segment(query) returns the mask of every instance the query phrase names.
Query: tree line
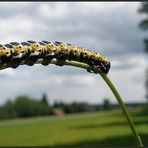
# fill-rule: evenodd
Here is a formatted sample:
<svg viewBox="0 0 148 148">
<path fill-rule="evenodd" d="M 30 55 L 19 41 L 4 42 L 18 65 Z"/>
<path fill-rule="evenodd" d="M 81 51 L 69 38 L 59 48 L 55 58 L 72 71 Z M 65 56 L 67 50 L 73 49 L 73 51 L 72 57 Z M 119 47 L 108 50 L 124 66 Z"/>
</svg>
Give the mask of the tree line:
<svg viewBox="0 0 148 148">
<path fill-rule="evenodd" d="M 141 2 L 141 5 L 138 10 L 139 13 L 145 15 L 144 19 L 143 17 L 142 19 L 139 24 L 138 24 L 140 28 L 144 31 L 148 31 L 148 3 L 146 0 L 145 2 Z M 145 94 L 147 101 L 147 102 L 144 107 L 143 110 L 143 114 L 144 114 L 148 115 L 148 67 L 146 67 L 145 74 L 145 78 L 146 76 L 145 81 L 146 95 Z M 143 39 L 144 46 L 144 50 L 147 55 L 148 53 L 148 36 L 144 36 L 146 37 Z"/>
<path fill-rule="evenodd" d="M 50 104 L 46 95 L 47 94 L 43 94 L 42 98 L 40 100 L 34 98 L 34 99 L 24 95 L 25 96 L 20 96 L 16 97 L 13 101 L 9 99 L 4 104 L 0 106 L 0 119 L 20 118 L 21 118 L 37 116 L 53 115 L 53 114 L 52 110 L 56 108 L 60 109 L 61 110 L 66 114 L 74 113 L 87 112 L 101 110 L 108 110 L 112 109 L 112 107 L 111 103 L 108 99 L 104 99 L 104 101 L 102 105 L 92 105 L 86 102 L 77 102 L 67 103 L 60 101 L 55 101 L 52 106 Z"/>
</svg>

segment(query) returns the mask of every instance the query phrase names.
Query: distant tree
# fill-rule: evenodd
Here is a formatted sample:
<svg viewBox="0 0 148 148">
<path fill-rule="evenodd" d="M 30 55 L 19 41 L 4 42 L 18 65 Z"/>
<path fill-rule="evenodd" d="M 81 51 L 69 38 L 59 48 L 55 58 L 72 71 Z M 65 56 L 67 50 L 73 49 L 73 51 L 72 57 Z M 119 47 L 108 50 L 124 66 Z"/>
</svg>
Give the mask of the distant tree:
<svg viewBox="0 0 148 148">
<path fill-rule="evenodd" d="M 87 112 L 92 111 L 92 109 L 90 105 L 86 102 L 82 102 L 80 103 L 79 104 L 79 111 L 82 112 Z"/>
<path fill-rule="evenodd" d="M 47 115 L 51 114 L 51 110 L 52 110 L 48 105 L 47 99 L 45 94 L 41 100 L 33 99 L 29 97 L 24 95 L 25 96 L 20 96 L 16 97 L 14 101 L 8 100 L 7 99 L 6 103 L 1 106 L 0 107 L 0 119 L 5 119 L 19 117 L 30 117 L 34 116 Z"/>
<path fill-rule="evenodd" d="M 53 105 L 53 108 L 55 108 L 59 107 L 59 102 L 57 101 L 55 101 Z"/>
<path fill-rule="evenodd" d="M 46 104 L 48 107 L 49 103 L 48 105 L 48 99 L 46 94 L 44 93 L 42 96 L 41 102 L 44 104 Z"/>
<path fill-rule="evenodd" d="M 148 68 L 146 71 L 146 85 L 147 95 L 146 93 L 147 103 L 148 101 Z"/>
<path fill-rule="evenodd" d="M 148 2 L 142 2 L 141 4 L 141 8 L 138 10 L 140 14 L 141 13 L 146 15 L 145 19 L 144 19 L 139 23 L 139 27 L 143 30 L 145 31 L 148 30 Z M 147 36 L 144 40 L 145 50 L 147 53 L 148 51 L 148 38 Z"/>
<path fill-rule="evenodd" d="M 11 100 L 7 100 L 5 104 L 4 103 L 3 107 L 8 114 L 9 116 L 9 118 L 15 118 L 17 115 L 14 109 L 14 104 Z"/>
<path fill-rule="evenodd" d="M 145 14 L 146 15 L 145 19 L 142 20 L 139 24 L 139 26 L 142 30 L 147 31 L 148 31 L 148 2 L 141 2 L 141 6 L 139 10 L 138 9 L 139 13 Z M 146 86 L 146 98 L 148 103 L 148 68 L 147 66 L 146 75 L 146 84 L 145 82 Z M 148 37 L 146 37 L 144 38 L 145 52 L 148 53 Z"/>
<path fill-rule="evenodd" d="M 15 106 L 15 110 L 18 116 L 21 117 L 27 117 L 35 115 L 34 114 L 33 107 L 34 109 L 34 104 L 32 104 L 32 103 L 28 97 L 26 96 L 18 96 L 15 101 L 14 108 Z"/>
<path fill-rule="evenodd" d="M 103 101 L 103 105 L 102 106 L 104 110 L 111 110 L 112 109 L 112 105 L 110 101 L 108 100 L 110 99 L 105 98 Z"/>
<path fill-rule="evenodd" d="M 63 109 L 63 107 L 64 107 L 66 103 L 65 103 L 62 101 L 55 101 L 53 105 L 54 108 L 59 108 Z"/>
<path fill-rule="evenodd" d="M 28 98 L 30 97 L 24 96 L 18 96 L 15 101 L 14 104 L 14 108 L 18 117 L 27 117 L 34 116 L 45 115 L 49 114 L 49 107 L 45 104 L 40 101 L 33 99 Z"/>
<path fill-rule="evenodd" d="M 93 104 L 93 109 L 94 111 L 98 111 L 102 109 L 102 106 L 98 104 L 94 105 Z"/>
<path fill-rule="evenodd" d="M 0 119 L 2 119 L 15 118 L 17 116 L 15 110 L 14 109 L 14 105 L 12 101 L 10 100 L 8 100 L 5 102 L 6 103 L 1 106 L 0 107 Z"/>
<path fill-rule="evenodd" d="M 75 111 L 74 106 L 73 108 L 72 104 L 65 104 L 63 108 L 64 112 L 68 114 L 70 113 L 74 113 Z"/>
<path fill-rule="evenodd" d="M 93 110 L 91 106 L 92 105 L 90 105 L 86 102 L 73 102 L 72 105 L 72 110 L 73 108 L 74 112 L 78 113 L 76 112 L 85 112 L 92 111 Z"/>
<path fill-rule="evenodd" d="M 75 113 L 84 112 L 93 111 L 93 109 L 91 105 L 86 102 L 79 102 L 67 103 L 55 101 L 53 107 L 53 108 L 57 108 L 62 109 L 65 113 L 69 114 L 67 113 Z"/>
<path fill-rule="evenodd" d="M 9 115 L 6 109 L 2 106 L 0 108 L 0 119 L 8 119 L 9 117 Z"/>
</svg>

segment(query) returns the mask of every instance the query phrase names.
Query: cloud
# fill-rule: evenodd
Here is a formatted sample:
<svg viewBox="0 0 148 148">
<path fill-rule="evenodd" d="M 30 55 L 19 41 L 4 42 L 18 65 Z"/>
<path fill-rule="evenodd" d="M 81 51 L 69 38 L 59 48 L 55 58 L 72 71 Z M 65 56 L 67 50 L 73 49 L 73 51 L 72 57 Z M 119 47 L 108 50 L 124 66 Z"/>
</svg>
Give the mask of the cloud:
<svg viewBox="0 0 148 148">
<path fill-rule="evenodd" d="M 55 5 L 52 3 L 47 3 L 49 4 L 45 3 L 43 5 L 42 3 L 37 11 L 37 14 L 40 15 L 45 19 L 61 19 L 65 16 L 67 11 L 66 12 L 67 8 L 66 6 L 68 5 L 62 4 L 63 3 L 56 5 L 55 3 Z"/>
<path fill-rule="evenodd" d="M 0 78 L 3 78 L 3 76 L 11 76 L 9 77 L 16 75 L 16 71 L 13 69 L 7 68 L 9 69 L 5 69 L 0 72 Z"/>
<path fill-rule="evenodd" d="M 142 68 L 146 68 L 148 66 L 147 55 L 146 55 L 143 53 L 139 54 L 130 54 L 123 56 L 119 56 L 121 57 L 116 58 L 116 60 L 112 60 L 111 62 L 113 70 L 114 69 L 122 70 L 123 68 L 123 70 L 126 69 L 131 69 L 137 67 Z"/>
<path fill-rule="evenodd" d="M 36 40 L 36 41 L 45 40 L 53 41 L 58 40 L 66 43 L 70 43 L 89 49 L 97 51 L 106 56 L 109 57 L 112 66 L 109 75 L 119 90 L 126 101 L 144 101 L 145 90 L 144 87 L 144 72 L 148 62 L 146 57 L 142 52 L 144 47 L 142 40 L 145 35 L 138 27 L 138 23 L 140 22 L 141 18 L 137 11 L 140 6 L 140 2 L 109 2 L 107 3 L 101 2 L 40 2 L 36 3 L 30 2 L 2 2 L 0 6 L 0 33 L 1 43 L 7 43 L 11 41 L 15 41 Z M 58 99 L 62 99 L 66 101 L 79 101 L 84 100 L 95 103 L 96 102 L 101 102 L 104 97 L 109 97 L 112 101 L 116 101 L 114 97 L 99 75 L 87 73 L 86 70 L 68 66 L 60 67 L 53 65 L 46 66 L 40 65 L 36 65 L 31 67 L 27 66 L 20 66 L 16 69 L 9 69 L 0 71 L 0 81 L 2 85 L 0 87 L 1 92 L 0 99 L 0 103 L 5 101 L 6 97 L 11 99 L 20 94 L 26 94 L 36 97 L 40 97 L 43 92 L 46 92 L 52 101 Z"/>
<path fill-rule="evenodd" d="M 88 2 L 80 3 L 74 2 L 70 3 L 66 2 L 57 2 L 53 3 L 49 2 L 39 3 L 22 3 L 2 3 L 2 14 L 8 15 L 5 18 L 1 16 L 2 28 L 6 32 L 2 31 L 1 38 L 5 33 L 9 34 L 9 38 L 5 38 L 4 41 L 10 40 L 21 40 L 25 39 L 32 38 L 36 40 L 48 39 L 52 41 L 57 40 L 74 43 L 74 44 L 88 48 L 98 50 L 104 54 L 109 55 L 123 54 L 135 51 L 142 51 L 143 48 L 141 40 L 142 40 L 143 34 L 138 28 L 137 24 L 140 20 L 140 16 L 137 11 L 139 4 L 138 2 L 128 3 L 122 3 L 118 2 L 114 3 L 108 3 L 108 5 L 102 2 L 92 3 Z M 16 27 L 14 26 L 19 25 Z M 123 24 L 126 23 L 126 25 Z"/>
<path fill-rule="evenodd" d="M 70 87 L 83 87 L 90 86 L 95 84 L 95 80 L 94 77 L 89 76 L 91 75 L 71 75 L 73 76 L 68 75 L 70 76 L 65 76 L 64 79 L 64 85 Z"/>
</svg>

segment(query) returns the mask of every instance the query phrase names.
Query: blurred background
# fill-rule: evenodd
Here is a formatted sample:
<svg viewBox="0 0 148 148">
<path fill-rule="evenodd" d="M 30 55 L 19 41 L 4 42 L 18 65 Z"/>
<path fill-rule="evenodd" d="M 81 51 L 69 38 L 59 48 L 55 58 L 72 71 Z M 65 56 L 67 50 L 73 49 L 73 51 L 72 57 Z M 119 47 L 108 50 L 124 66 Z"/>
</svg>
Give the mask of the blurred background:
<svg viewBox="0 0 148 148">
<path fill-rule="evenodd" d="M 82 69 L 67 66 L 61 67 L 53 65 L 45 66 L 37 65 L 31 67 L 24 65 L 14 69 L 10 68 L 0 71 L 0 140 L 0 146 L 9 145 L 13 146 L 18 145 L 60 145 L 79 146 L 134 146 L 135 144 L 132 134 L 122 114 L 115 98 L 105 83 L 99 75 L 91 74 Z M 91 50 L 96 51 L 109 58 L 111 62 L 111 68 L 108 75 L 116 86 L 124 100 L 135 122 L 136 127 L 141 135 L 145 145 L 148 145 L 147 139 L 148 137 L 148 72 L 148 60 L 147 56 L 148 48 L 148 3 L 136 2 L 11 2 L 0 2 L 0 42 L 3 44 L 13 41 L 21 42 L 22 41 L 33 40 L 38 41 L 47 40 L 52 42 L 57 41 L 61 41 L 65 43 L 69 43 L 86 48 Z"/>
</svg>

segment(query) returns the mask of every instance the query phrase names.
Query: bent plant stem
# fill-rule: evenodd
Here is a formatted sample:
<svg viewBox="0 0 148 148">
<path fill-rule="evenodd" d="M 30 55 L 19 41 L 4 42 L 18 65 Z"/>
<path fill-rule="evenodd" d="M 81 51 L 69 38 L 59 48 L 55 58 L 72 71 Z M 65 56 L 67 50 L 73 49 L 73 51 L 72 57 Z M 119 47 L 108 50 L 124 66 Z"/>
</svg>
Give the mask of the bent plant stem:
<svg viewBox="0 0 148 148">
<path fill-rule="evenodd" d="M 98 70 L 97 69 L 98 74 L 99 72 L 100 74 L 111 90 L 112 92 L 115 96 L 122 110 L 122 111 L 126 118 L 132 131 L 134 136 L 136 140 L 137 145 L 141 147 L 143 146 L 142 140 L 141 139 L 136 130 L 133 122 L 124 104 L 120 95 L 111 81 L 107 76 L 107 75 Z M 64 65 L 68 65 L 81 68 L 85 69 L 94 70 L 93 67 L 92 67 L 87 64 L 79 62 L 73 61 L 65 61 Z M 0 66 L 0 70 L 4 69 L 9 68 L 8 66 L 4 65 L 5 66 Z M 57 59 L 56 61 L 55 59 L 51 61 L 51 64 L 57 64 Z M 42 60 L 39 60 L 35 63 L 37 64 L 41 64 Z M 20 62 L 20 65 L 24 65 L 23 61 L 21 64 Z"/>
<path fill-rule="evenodd" d="M 129 124 L 135 138 L 138 146 L 142 147 L 144 146 L 140 137 L 138 134 L 138 133 L 135 128 L 134 124 L 125 106 L 120 95 L 111 81 L 107 76 L 108 75 L 106 75 L 102 73 L 100 73 L 100 74 L 107 84 L 115 96 L 118 102 L 119 103 L 123 113 L 125 116 Z"/>
<path fill-rule="evenodd" d="M 136 141 L 137 146 L 143 147 L 144 146 L 140 137 L 138 134 L 138 133 L 135 128 L 134 124 L 125 106 L 123 101 L 122 100 L 121 96 L 120 95 L 111 81 L 107 76 L 106 74 L 100 72 L 100 74 L 109 87 L 116 98 L 122 110 L 122 111 L 126 118 L 132 131 Z M 79 67 L 86 69 L 87 69 L 90 67 L 86 64 L 85 64 L 73 61 L 68 61 L 64 64 L 69 65 Z"/>
</svg>

